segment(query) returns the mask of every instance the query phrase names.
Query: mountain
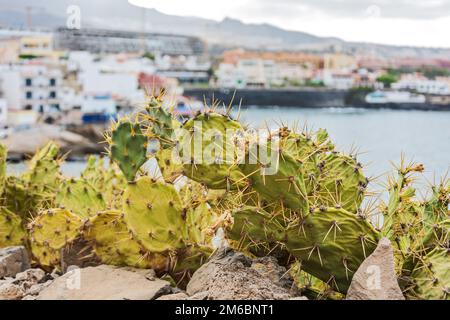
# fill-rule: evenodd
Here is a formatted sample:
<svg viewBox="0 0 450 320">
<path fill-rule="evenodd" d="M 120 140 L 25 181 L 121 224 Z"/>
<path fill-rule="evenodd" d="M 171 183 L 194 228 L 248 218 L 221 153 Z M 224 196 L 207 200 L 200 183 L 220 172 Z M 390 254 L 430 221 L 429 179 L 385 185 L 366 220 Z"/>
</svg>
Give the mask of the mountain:
<svg viewBox="0 0 450 320">
<path fill-rule="evenodd" d="M 11 0 L 0 0 L 0 26 L 7 27 L 25 27 L 27 23 L 27 12 L 25 8 L 29 6 L 33 27 L 53 28 L 65 25 L 67 7 L 73 4 L 80 6 L 82 27 L 89 27 L 138 31 L 143 31 L 197 36 L 207 41 L 213 52 L 219 52 L 225 49 L 237 47 L 266 50 L 292 50 L 331 51 L 338 49 L 345 52 L 368 54 L 389 58 L 401 56 L 436 58 L 447 58 L 450 54 L 450 49 L 444 49 L 409 47 L 402 47 L 365 43 L 356 43 L 346 42 L 338 38 L 320 37 L 304 32 L 287 30 L 268 24 L 247 24 L 235 19 L 227 18 L 221 21 L 217 21 L 203 18 L 168 15 L 153 9 L 147 9 L 139 8 L 130 4 L 125 0 L 95 0 L 95 6 L 92 0 L 46 0 L 45 8 L 37 5 L 35 0 L 15 0 L 11 6 Z"/>
</svg>

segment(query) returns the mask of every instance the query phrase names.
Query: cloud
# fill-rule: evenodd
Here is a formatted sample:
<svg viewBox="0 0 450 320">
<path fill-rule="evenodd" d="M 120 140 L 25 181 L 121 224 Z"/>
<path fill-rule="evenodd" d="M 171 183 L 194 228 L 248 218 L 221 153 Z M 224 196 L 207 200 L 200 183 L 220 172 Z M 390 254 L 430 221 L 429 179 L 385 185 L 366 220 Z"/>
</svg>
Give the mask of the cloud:
<svg viewBox="0 0 450 320">
<path fill-rule="evenodd" d="M 279 12 L 283 11 L 289 14 L 300 9 L 304 12 L 318 12 L 335 17 L 341 17 L 362 18 L 366 16 L 368 11 L 372 11 L 377 10 L 380 17 L 393 18 L 418 19 L 432 19 L 446 17 L 450 16 L 450 0 L 300 0 L 280 0 L 276 2 L 272 0 L 251 0 L 252 6 L 259 6 L 261 12 L 267 7 L 267 14 L 271 13 L 275 3 L 277 4 Z"/>
</svg>

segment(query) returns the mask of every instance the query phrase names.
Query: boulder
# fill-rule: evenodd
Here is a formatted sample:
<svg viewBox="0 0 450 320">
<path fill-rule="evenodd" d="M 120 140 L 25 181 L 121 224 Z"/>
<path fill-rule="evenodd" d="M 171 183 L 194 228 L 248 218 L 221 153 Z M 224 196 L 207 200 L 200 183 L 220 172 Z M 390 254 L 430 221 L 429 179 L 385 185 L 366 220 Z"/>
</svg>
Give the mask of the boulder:
<svg viewBox="0 0 450 320">
<path fill-rule="evenodd" d="M 189 298 L 189 296 L 185 293 L 181 292 L 179 293 L 167 295 L 162 296 L 156 299 L 157 300 L 188 300 Z"/>
<path fill-rule="evenodd" d="M 403 300 L 405 299 L 399 286 L 395 271 L 393 251 L 390 240 L 386 238 L 382 238 L 379 243 L 375 251 L 363 262 L 354 275 L 346 297 L 347 300 Z"/>
<path fill-rule="evenodd" d="M 21 246 L 16 247 L 9 247 L 4 249 L 0 249 L 0 278 L 11 277 L 15 277 L 17 273 L 22 272 L 30 268 L 30 264 L 27 252 L 25 248 Z"/>
<path fill-rule="evenodd" d="M 197 270 L 192 277 L 187 287 L 187 294 L 191 297 L 201 294 L 204 299 L 215 300 L 283 300 L 293 298 L 295 294 L 281 285 L 280 278 L 276 275 L 279 273 L 273 270 L 280 270 L 273 265 L 263 266 L 269 260 L 252 260 L 241 253 L 237 253 L 228 248 L 221 248 L 216 254 L 211 257 L 210 261 Z M 271 264 L 276 263 L 270 259 Z"/>
<path fill-rule="evenodd" d="M 171 293 L 172 289 L 168 282 L 155 278 L 153 270 L 144 270 L 129 268 L 121 268 L 102 265 L 97 267 L 90 267 L 83 269 L 75 269 L 69 268 L 68 272 L 55 280 L 48 286 L 42 290 L 38 296 L 37 300 L 153 300 L 163 295 Z"/>
<path fill-rule="evenodd" d="M 8 280 L 10 281 L 4 281 L 0 282 L 0 300 L 18 300 L 22 299 L 25 295 L 25 292 L 19 285 L 15 284 L 13 280 Z"/>
</svg>

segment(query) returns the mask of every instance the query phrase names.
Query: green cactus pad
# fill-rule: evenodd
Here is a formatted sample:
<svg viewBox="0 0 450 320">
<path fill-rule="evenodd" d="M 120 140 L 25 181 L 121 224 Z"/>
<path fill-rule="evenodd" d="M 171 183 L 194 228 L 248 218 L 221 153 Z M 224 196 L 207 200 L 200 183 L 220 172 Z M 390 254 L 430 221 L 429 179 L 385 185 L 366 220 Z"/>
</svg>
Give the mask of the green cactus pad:
<svg viewBox="0 0 450 320">
<path fill-rule="evenodd" d="M 128 181 L 134 181 L 137 173 L 141 167 L 147 160 L 147 138 L 143 135 L 139 124 L 134 124 L 127 120 L 121 120 L 112 131 L 110 141 L 110 151 L 111 157 L 119 166 Z"/>
<path fill-rule="evenodd" d="M 135 182 L 128 185 L 123 198 L 123 208 L 125 215 L 125 220 L 134 237 L 146 250 L 156 253 L 164 252 L 168 250 L 175 250 L 184 247 L 184 240 L 186 236 L 184 229 L 186 214 L 182 207 L 181 201 L 178 194 L 173 186 L 154 181 L 148 177 L 142 177 Z"/>
<path fill-rule="evenodd" d="M 158 254 L 152 254 L 146 251 L 132 238 L 124 221 L 123 214 L 119 211 L 105 211 L 99 213 L 90 219 L 88 229 L 85 233 L 84 237 L 93 243 L 94 252 L 100 258 L 103 263 L 118 266 L 130 266 L 138 268 L 154 269 L 156 271 L 166 270 L 168 261 L 166 257 Z"/>
<path fill-rule="evenodd" d="M 236 210 L 232 214 L 232 226 L 225 226 L 229 228 L 227 235 L 229 239 L 233 241 L 233 245 L 240 250 L 258 255 L 265 255 L 273 251 L 274 248 L 279 247 L 284 238 L 286 226 L 282 217 L 273 216 L 259 208 L 246 206 Z"/>
<path fill-rule="evenodd" d="M 61 185 L 56 197 L 55 202 L 57 206 L 67 209 L 82 218 L 87 218 L 97 213 L 97 212 L 105 210 L 106 205 L 102 193 L 98 191 L 83 179 L 70 179 L 64 181 Z"/>
<path fill-rule="evenodd" d="M 303 165 L 297 161 L 287 153 L 281 152 L 276 163 L 271 164 L 272 168 L 270 174 L 265 174 L 265 169 L 264 165 L 260 163 L 251 165 L 247 155 L 246 163 L 239 166 L 243 173 L 247 178 L 248 186 L 252 187 L 262 198 L 270 203 L 282 204 L 286 207 L 296 211 L 305 213 L 309 211 L 309 207 L 303 173 Z"/>
<path fill-rule="evenodd" d="M 148 123 L 148 132 L 145 134 L 152 138 L 157 138 L 159 141 L 162 149 L 171 149 L 174 145 L 174 128 L 178 127 L 174 125 L 174 120 L 172 116 L 162 105 L 161 101 L 153 97 L 152 99 L 146 108 L 146 115 L 143 117 L 144 123 Z"/>
<path fill-rule="evenodd" d="M 361 170 L 361 165 L 356 162 L 353 158 L 339 153 L 332 153 L 320 156 L 318 166 L 319 172 L 314 193 L 314 200 L 312 200 L 317 206 L 321 205 L 328 206 L 339 206 L 350 212 L 357 212 L 364 198 L 365 193 L 369 180 L 363 174 Z"/>
<path fill-rule="evenodd" d="M 207 203 L 201 203 L 194 208 L 188 210 L 186 217 L 186 226 L 187 230 L 188 238 L 187 242 L 194 244 L 210 244 L 213 236 L 214 235 L 210 228 L 216 223 L 218 218 L 213 212 L 210 207 Z"/>
<path fill-rule="evenodd" d="M 344 295 L 333 290 L 331 286 L 315 277 L 303 271 L 300 262 L 296 262 L 290 267 L 289 272 L 294 281 L 295 284 L 302 294 L 303 295 L 311 299 L 318 300 L 341 300 L 345 298 Z"/>
<path fill-rule="evenodd" d="M 52 270 L 56 267 L 58 270 L 61 263 L 61 255 L 59 250 L 55 250 L 47 246 L 41 245 L 35 242 L 31 242 L 31 253 L 34 259 L 39 265 L 41 267 L 48 271 Z"/>
<path fill-rule="evenodd" d="M 361 264 L 375 249 L 380 238 L 380 234 L 374 229 L 370 223 L 356 215 L 343 209 L 328 208 L 323 207 L 304 217 L 299 217 L 297 221 L 288 227 L 285 237 L 285 242 L 288 249 L 302 264 L 303 270 L 327 283 L 337 291 L 345 293 L 349 286 L 353 275 Z"/>
<path fill-rule="evenodd" d="M 30 223 L 28 227 L 32 243 L 36 243 L 37 245 L 47 247 L 54 250 L 59 250 L 72 243 L 82 235 L 83 221 L 76 215 L 65 209 L 50 209 L 42 212 Z"/>
<path fill-rule="evenodd" d="M 183 173 L 183 166 L 181 163 L 177 163 L 173 158 L 173 149 L 161 149 L 156 153 L 155 157 L 159 166 L 162 175 L 164 179 L 167 183 L 174 183 Z"/>
<path fill-rule="evenodd" d="M 450 300 L 450 252 L 449 248 L 441 248 L 437 247 L 419 260 L 409 277 L 411 285 L 405 292 L 407 298 L 412 299 L 439 300 Z"/>
<path fill-rule="evenodd" d="M 184 175 L 198 182 L 205 184 L 208 188 L 215 189 L 229 189 L 237 187 L 234 183 L 241 179 L 242 175 L 236 165 L 237 159 L 233 137 L 227 137 L 226 133 L 234 132 L 232 133 L 242 132 L 243 129 L 239 122 L 232 120 L 226 116 L 214 113 L 203 113 L 185 123 L 182 128 L 184 129 L 186 134 L 181 138 L 181 145 L 180 156 L 182 157 L 184 165 Z M 186 155 L 183 146 L 190 150 L 190 154 Z M 230 155 L 227 160 L 227 149 Z"/>
<path fill-rule="evenodd" d="M 32 187 L 34 192 L 54 192 L 54 191 L 58 185 L 61 178 L 60 167 L 60 161 L 57 159 L 59 148 L 55 143 L 50 142 L 37 152 L 30 161 L 28 170 L 23 175 L 23 180 L 30 184 L 30 188 Z"/>
<path fill-rule="evenodd" d="M 5 208 L 0 207 L 0 248 L 12 246 L 22 245 L 24 242 L 27 236 L 22 224 L 22 219 L 17 215 Z"/>
</svg>

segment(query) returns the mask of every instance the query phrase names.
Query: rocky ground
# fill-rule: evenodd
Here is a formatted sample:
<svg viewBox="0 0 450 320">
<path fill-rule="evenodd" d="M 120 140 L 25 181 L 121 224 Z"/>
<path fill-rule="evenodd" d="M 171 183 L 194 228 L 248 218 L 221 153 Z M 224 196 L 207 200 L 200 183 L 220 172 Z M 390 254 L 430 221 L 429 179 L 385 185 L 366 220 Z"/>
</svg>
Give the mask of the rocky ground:
<svg viewBox="0 0 450 320">
<path fill-rule="evenodd" d="M 210 260 L 194 273 L 185 291 L 174 287 L 168 282 L 157 278 L 153 270 L 142 270 L 130 268 L 121 268 L 105 265 L 83 268 L 69 267 L 64 275 L 54 272 L 50 274 L 40 269 L 32 269 L 26 250 L 22 247 L 12 247 L 0 250 L 0 300 L 165 300 L 308 300 L 297 291 L 284 267 L 279 266 L 275 258 L 270 257 L 251 259 L 242 254 L 229 249 L 219 249 Z M 377 249 L 361 266 L 355 275 L 346 299 L 361 300 L 379 299 L 396 300 L 403 299 L 394 273 L 392 251 L 389 242 L 381 240 Z M 373 280 L 374 272 L 379 274 L 379 282 Z"/>
</svg>

